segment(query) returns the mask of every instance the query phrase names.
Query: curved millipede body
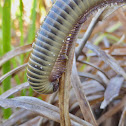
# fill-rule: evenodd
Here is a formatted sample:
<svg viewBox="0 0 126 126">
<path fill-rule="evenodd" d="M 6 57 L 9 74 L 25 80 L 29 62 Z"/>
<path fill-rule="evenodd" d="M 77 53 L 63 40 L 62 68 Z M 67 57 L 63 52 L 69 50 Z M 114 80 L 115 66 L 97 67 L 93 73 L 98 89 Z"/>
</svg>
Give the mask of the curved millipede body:
<svg viewBox="0 0 126 126">
<path fill-rule="evenodd" d="M 40 93 L 48 94 L 51 93 L 55 92 L 58 88 L 58 80 L 61 76 L 62 74 L 65 70 L 65 62 L 69 53 L 70 48 L 73 41 L 81 25 L 86 19 L 89 14 L 97 9 L 102 7 L 106 5 L 106 4 L 117 3 L 122 3 L 126 2 L 126 0 L 57 0 L 53 5 L 43 23 L 40 27 L 35 43 L 33 43 L 33 50 L 30 57 L 28 65 L 27 72 L 28 81 L 34 90 Z"/>
</svg>

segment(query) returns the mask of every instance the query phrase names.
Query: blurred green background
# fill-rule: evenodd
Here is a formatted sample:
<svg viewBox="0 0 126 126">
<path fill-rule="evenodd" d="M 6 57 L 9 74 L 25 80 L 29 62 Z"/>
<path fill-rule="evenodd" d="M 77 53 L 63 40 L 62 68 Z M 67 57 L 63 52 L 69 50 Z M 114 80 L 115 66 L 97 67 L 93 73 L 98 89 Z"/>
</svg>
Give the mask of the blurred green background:
<svg viewBox="0 0 126 126">
<path fill-rule="evenodd" d="M 17 47 L 23 46 L 34 42 L 36 32 L 43 20 L 49 10 L 49 9 L 51 6 L 51 0 L 0 0 L 0 57 L 4 56 L 4 54 L 5 54 L 11 50 L 15 49 Z M 13 78 L 10 76 L 4 80 L 1 87 L 0 88 L 0 94 L 1 94 L 11 88 L 18 84 L 20 84 L 27 81 L 26 72 L 26 70 L 15 75 Z M 0 71 L 0 76 L 1 76 L 20 65 L 25 63 L 28 61 L 29 53 L 26 53 L 19 56 L 14 57 L 3 65 Z M 5 119 L 8 118 L 11 114 L 11 109 L 5 109 L 3 114 Z M 29 95 L 33 95 L 32 91 L 30 88 L 28 91 L 24 90 L 21 93 L 21 95 Z"/>
</svg>

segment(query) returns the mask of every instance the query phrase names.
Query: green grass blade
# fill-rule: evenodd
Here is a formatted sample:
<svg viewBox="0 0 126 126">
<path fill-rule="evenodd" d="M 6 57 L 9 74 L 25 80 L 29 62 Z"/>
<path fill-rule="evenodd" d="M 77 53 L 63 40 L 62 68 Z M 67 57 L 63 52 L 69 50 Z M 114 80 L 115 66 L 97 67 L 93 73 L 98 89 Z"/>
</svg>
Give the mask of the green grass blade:
<svg viewBox="0 0 126 126">
<path fill-rule="evenodd" d="M 11 50 L 11 13 L 10 15 L 11 11 L 11 0 L 5 0 L 3 8 L 3 13 L 2 17 L 3 19 L 2 24 L 3 28 L 2 26 L 3 38 L 3 55 L 9 51 Z M 10 71 L 10 61 L 9 61 L 3 65 L 3 74 L 8 73 L 6 72 Z M 10 83 L 10 78 L 9 78 L 5 80 L 7 81 L 6 82 L 8 83 L 4 83 L 3 88 L 4 91 L 8 90 L 9 88 L 10 90 L 10 84 L 7 84 Z"/>
<path fill-rule="evenodd" d="M 21 32 L 20 41 L 20 46 L 23 46 L 24 45 L 24 41 L 23 28 L 23 4 L 22 0 L 20 0 L 20 4 L 19 8 L 20 12 L 19 17 L 19 23 L 20 27 L 19 25 L 20 29 L 20 34 Z M 24 62 L 24 55 L 21 55 L 21 64 L 25 63 Z M 26 80 L 24 78 L 26 77 L 22 76 L 22 81 Z M 18 78 L 18 80 L 19 80 L 19 79 Z"/>
<path fill-rule="evenodd" d="M 6 52 L 10 51 L 11 47 L 11 0 L 5 0 L 4 3 L 3 7 L 2 20 L 2 24 L 3 40 L 3 54 L 7 53 Z M 4 92 L 9 89 L 10 89 L 11 85 L 11 81 L 10 83 L 11 77 L 8 77 L 8 78 L 4 80 L 3 85 L 3 90 Z M 8 73 L 6 72 L 10 71 L 10 61 L 9 61 L 3 65 L 3 74 Z M 7 119 L 11 114 L 11 109 L 4 109 L 4 118 Z"/>
<path fill-rule="evenodd" d="M 36 16 L 36 12 L 37 0 L 33 0 L 33 6 L 31 16 L 31 23 L 28 34 L 28 43 L 34 42 L 33 41 L 35 38 L 36 26 L 35 28 Z"/>
<path fill-rule="evenodd" d="M 20 37 L 20 46 L 23 46 L 24 45 L 24 41 L 23 30 L 23 4 L 22 0 L 20 0 L 20 4 L 19 8 L 20 12 L 19 16 L 19 20 L 20 34 L 21 34 Z M 24 59 L 24 55 L 22 55 L 21 58 L 21 63 L 23 63 Z"/>
<path fill-rule="evenodd" d="M 1 1 L 0 3 L 0 45 L 2 45 L 2 31 L 1 27 L 2 27 L 1 21 L 2 17 L 2 10 Z M 2 46 L 0 46 L 0 56 L 2 56 Z"/>
</svg>

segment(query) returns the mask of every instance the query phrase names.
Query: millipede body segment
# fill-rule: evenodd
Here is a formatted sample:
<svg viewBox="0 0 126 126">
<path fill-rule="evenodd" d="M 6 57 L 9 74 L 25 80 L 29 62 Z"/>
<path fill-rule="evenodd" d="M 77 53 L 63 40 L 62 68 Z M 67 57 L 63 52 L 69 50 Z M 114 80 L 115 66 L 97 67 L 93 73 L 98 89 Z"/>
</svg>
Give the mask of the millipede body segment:
<svg viewBox="0 0 126 126">
<path fill-rule="evenodd" d="M 27 73 L 28 81 L 34 90 L 40 93 L 47 94 L 49 94 L 55 92 L 58 88 L 58 80 L 61 76 L 62 74 L 65 70 L 65 66 L 67 58 L 72 42 L 74 39 L 81 25 L 86 19 L 89 14 L 94 11 L 108 4 L 115 3 L 122 3 L 126 2 L 126 0 L 57 0 L 53 5 L 43 23 L 40 27 L 40 29 L 36 38 L 35 43 L 33 43 L 33 50 L 29 59 L 28 67 L 27 69 Z"/>
</svg>

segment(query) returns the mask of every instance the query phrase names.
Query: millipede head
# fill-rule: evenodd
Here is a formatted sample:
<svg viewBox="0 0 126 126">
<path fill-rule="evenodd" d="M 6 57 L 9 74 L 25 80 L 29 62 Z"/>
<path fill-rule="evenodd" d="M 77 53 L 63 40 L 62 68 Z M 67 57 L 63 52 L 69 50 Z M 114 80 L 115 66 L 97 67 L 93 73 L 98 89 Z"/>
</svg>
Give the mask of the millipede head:
<svg viewBox="0 0 126 126">
<path fill-rule="evenodd" d="M 51 83 L 53 86 L 53 92 L 56 92 L 58 90 L 59 86 L 59 81 L 57 80 Z"/>
</svg>

